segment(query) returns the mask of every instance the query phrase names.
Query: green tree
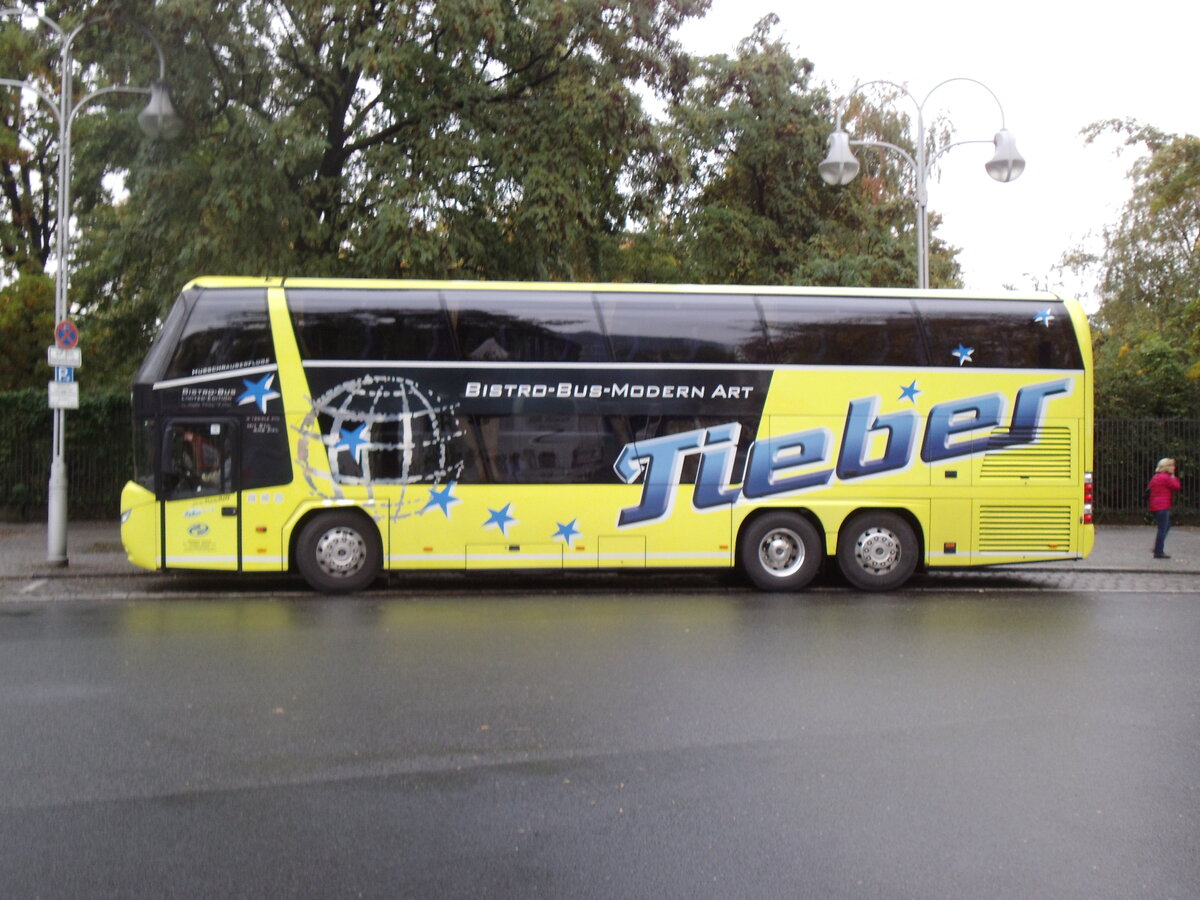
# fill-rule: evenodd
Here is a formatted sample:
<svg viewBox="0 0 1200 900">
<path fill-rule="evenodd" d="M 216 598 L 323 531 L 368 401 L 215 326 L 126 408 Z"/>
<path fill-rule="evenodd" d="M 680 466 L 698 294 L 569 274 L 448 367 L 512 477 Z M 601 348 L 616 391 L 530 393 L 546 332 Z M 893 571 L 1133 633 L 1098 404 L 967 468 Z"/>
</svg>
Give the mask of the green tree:
<svg viewBox="0 0 1200 900">
<path fill-rule="evenodd" d="M 1133 121 L 1107 121 L 1093 124 L 1085 132 L 1089 142 L 1108 132 L 1122 136 L 1126 146 L 1144 149 L 1130 170 L 1134 190 L 1115 226 L 1104 229 L 1104 249 L 1098 257 L 1076 252 L 1069 260 L 1075 267 L 1098 266 L 1100 307 L 1095 318 L 1098 413 L 1107 416 L 1200 416 L 1200 137 L 1169 134 Z"/>
<path fill-rule="evenodd" d="M 658 152 L 640 91 L 670 93 L 686 66 L 673 34 L 683 21 L 704 11 L 708 0 L 440 0 L 436 3 L 300 0 L 68 0 L 47 4 L 47 13 L 68 24 L 99 14 L 110 26 L 90 30 L 88 83 L 146 82 L 146 42 L 132 21 L 146 22 L 167 49 L 174 101 L 188 123 L 181 141 L 146 143 L 133 124 L 138 105 L 112 103 L 104 115 L 83 115 L 77 128 L 75 178 L 80 233 L 72 299 L 82 315 L 90 348 L 103 347 L 114 378 L 126 377 L 166 304 L 188 278 L 212 273 L 586 279 L 607 277 L 632 203 L 622 184 Z"/>
<path fill-rule="evenodd" d="M 0 356 L 0 391 L 9 391 L 32 387 L 40 387 L 44 390 L 51 373 L 46 361 L 46 347 L 53 343 L 54 321 L 53 317 L 54 287 L 51 279 L 40 273 L 28 270 L 0 289 L 0 344 L 5 350 Z"/>
<path fill-rule="evenodd" d="M 1144 331 L 1131 340 L 1118 338 L 1101 331 L 1096 340 L 1096 402 L 1099 416 L 1121 418 L 1168 418 L 1196 416 L 1200 410 L 1196 380 L 1189 377 L 1186 355 L 1162 336 Z"/>
<path fill-rule="evenodd" d="M 812 83 L 813 65 L 771 34 L 779 19 L 765 16 L 731 57 L 716 56 L 694 61 L 686 89 L 668 111 L 664 143 L 672 152 L 665 166 L 637 185 L 645 195 L 664 198 L 648 217 L 647 229 L 629 240 L 626 254 L 633 275 L 644 274 L 652 280 L 666 274 L 685 281 L 742 283 L 910 286 L 915 276 L 915 221 L 907 175 L 894 159 L 875 153 L 862 154 L 863 174 L 846 188 L 830 189 L 816 175 L 835 116 L 826 90 Z M 858 135 L 905 145 L 906 119 L 888 109 L 886 95 L 869 104 L 857 99 L 849 111 Z M 935 241 L 934 282 L 940 285 L 954 284 L 959 274 L 953 250 Z"/>
<path fill-rule="evenodd" d="M 10 279 L 33 266 L 43 270 L 50 258 L 55 238 L 55 203 L 56 131 L 52 120 L 32 93 L 9 86 L 0 86 L 0 279 Z M 52 65 L 35 35 L 21 28 L 17 19 L 0 19 L 0 76 L 28 82 L 51 95 L 57 90 L 52 82 Z"/>
</svg>

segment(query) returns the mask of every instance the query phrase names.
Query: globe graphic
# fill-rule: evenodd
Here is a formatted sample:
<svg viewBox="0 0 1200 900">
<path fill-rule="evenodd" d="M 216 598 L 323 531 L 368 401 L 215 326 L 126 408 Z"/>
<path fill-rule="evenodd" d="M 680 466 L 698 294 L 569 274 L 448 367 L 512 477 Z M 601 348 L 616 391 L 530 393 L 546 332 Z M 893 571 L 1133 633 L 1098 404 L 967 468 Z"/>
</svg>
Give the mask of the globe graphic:
<svg viewBox="0 0 1200 900">
<path fill-rule="evenodd" d="M 410 485 L 435 485 L 458 479 L 464 467 L 460 439 L 462 435 L 456 404 L 447 403 L 437 394 L 403 375 L 369 374 L 339 383 L 314 399 L 300 429 L 299 462 L 309 487 L 321 497 L 333 500 L 344 498 L 344 486 L 365 486 L 368 500 L 388 500 L 393 519 L 410 515 L 425 505 L 428 492 L 421 490 L 418 497 L 408 498 Z M 377 496 L 379 487 L 389 486 L 385 496 Z"/>
</svg>

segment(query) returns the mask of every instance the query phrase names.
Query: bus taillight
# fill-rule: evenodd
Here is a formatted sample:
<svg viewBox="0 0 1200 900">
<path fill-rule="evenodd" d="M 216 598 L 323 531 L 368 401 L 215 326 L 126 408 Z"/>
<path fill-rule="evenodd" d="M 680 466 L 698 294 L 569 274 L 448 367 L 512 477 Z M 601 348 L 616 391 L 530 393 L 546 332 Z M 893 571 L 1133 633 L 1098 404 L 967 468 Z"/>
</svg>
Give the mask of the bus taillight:
<svg viewBox="0 0 1200 900">
<path fill-rule="evenodd" d="M 1093 524 L 1094 497 L 1094 490 L 1093 473 L 1087 471 L 1084 475 L 1083 498 L 1083 524 Z"/>
</svg>

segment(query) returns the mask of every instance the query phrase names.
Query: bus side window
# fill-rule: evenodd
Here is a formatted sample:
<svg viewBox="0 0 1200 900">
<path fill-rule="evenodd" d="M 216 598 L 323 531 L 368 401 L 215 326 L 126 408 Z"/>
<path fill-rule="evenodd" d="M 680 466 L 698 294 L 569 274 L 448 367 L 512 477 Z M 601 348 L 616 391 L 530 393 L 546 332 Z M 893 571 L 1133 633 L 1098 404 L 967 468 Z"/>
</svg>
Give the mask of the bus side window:
<svg viewBox="0 0 1200 900">
<path fill-rule="evenodd" d="M 759 298 L 774 361 L 786 365 L 831 366 L 857 365 L 914 367 L 928 365 L 917 317 L 911 302 L 900 298 L 864 298 L 851 303 L 836 297 L 795 298 L 787 295 L 763 294 Z"/>
<path fill-rule="evenodd" d="M 483 454 L 491 481 L 502 484 L 523 483 L 545 484 L 592 483 L 611 483 L 616 480 L 611 464 L 621 451 L 612 419 L 604 416 L 538 415 L 513 415 L 509 416 L 478 416 L 474 424 L 483 446 Z"/>
<path fill-rule="evenodd" d="M 608 359 L 601 328 L 589 292 L 550 291 L 528 292 L 493 291 L 483 300 L 476 291 L 446 291 L 445 296 L 447 309 L 463 359 L 473 361 L 594 362 Z"/>
<path fill-rule="evenodd" d="M 628 294 L 615 292 L 598 294 L 597 299 L 615 361 L 633 363 L 709 363 L 722 364 L 760 361 L 764 340 L 757 309 L 752 298 L 703 294 Z"/>
<path fill-rule="evenodd" d="M 1045 306 L 1021 300 L 991 300 L 986 303 L 966 302 L 933 297 L 916 299 L 916 304 L 926 331 L 934 365 L 957 365 L 951 351 L 961 345 L 974 349 L 969 359 L 973 367 L 1040 368 L 1083 369 L 1083 363 L 1070 317 L 1063 303 L 1047 301 Z"/>
<path fill-rule="evenodd" d="M 302 359 L 369 360 L 448 360 L 456 358 L 452 336 L 437 291 L 416 290 L 289 288 L 286 296 Z"/>
</svg>

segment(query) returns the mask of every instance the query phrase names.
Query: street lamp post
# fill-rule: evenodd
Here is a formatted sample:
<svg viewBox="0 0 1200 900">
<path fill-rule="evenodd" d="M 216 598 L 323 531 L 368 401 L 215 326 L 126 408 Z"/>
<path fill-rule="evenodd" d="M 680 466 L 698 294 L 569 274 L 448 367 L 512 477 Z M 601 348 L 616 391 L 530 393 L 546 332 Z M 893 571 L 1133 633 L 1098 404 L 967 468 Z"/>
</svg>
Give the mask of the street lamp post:
<svg viewBox="0 0 1200 900">
<path fill-rule="evenodd" d="M 71 135 L 74 119 L 86 105 L 102 95 L 120 93 L 149 95 L 149 102 L 138 117 L 139 125 L 150 138 L 172 139 L 180 132 L 182 125 L 171 104 L 165 78 L 165 59 L 161 46 L 151 33 L 142 29 L 154 47 L 159 60 L 159 77 L 147 87 L 113 85 L 97 89 L 73 101 L 72 46 L 75 38 L 84 28 L 106 20 L 91 18 L 68 32 L 47 16 L 17 8 L 0 9 L 0 18 L 36 19 L 56 35 L 59 42 L 60 85 L 57 97 L 30 80 L 0 78 L 0 85 L 31 91 L 54 116 L 58 127 L 58 157 L 56 221 L 55 323 L 65 321 L 69 311 L 68 294 L 70 257 Z M 52 454 L 48 490 L 47 531 L 47 562 L 56 565 L 67 565 L 67 476 L 64 456 L 65 436 L 65 409 L 53 408 Z"/>
<path fill-rule="evenodd" d="M 913 169 L 915 177 L 915 203 L 917 210 L 917 282 L 920 289 L 929 289 L 929 248 L 927 180 L 933 164 L 942 155 L 954 147 L 974 143 L 992 143 L 995 148 L 994 157 L 984 165 L 988 175 L 997 181 L 1006 183 L 1019 177 L 1025 168 L 1025 161 L 1016 149 L 1015 137 L 1005 128 L 1003 108 L 993 91 L 977 79 L 957 77 L 936 84 L 919 103 L 906 88 L 891 81 L 877 80 L 858 85 L 844 98 L 837 110 L 836 125 L 828 140 L 828 155 L 817 167 L 822 180 L 831 185 L 847 185 L 859 172 L 859 164 L 850 148 L 854 146 L 876 147 L 899 154 Z M 949 143 L 930 154 L 926 144 L 926 129 L 924 119 L 924 107 L 934 92 L 951 82 L 969 82 L 980 86 L 992 97 L 1000 111 L 1000 129 L 991 140 L 966 140 Z M 917 132 L 915 146 L 915 156 L 899 146 L 884 141 L 853 140 L 841 125 L 850 98 L 859 90 L 874 84 L 884 84 L 896 89 L 909 98 L 916 107 Z"/>
</svg>

